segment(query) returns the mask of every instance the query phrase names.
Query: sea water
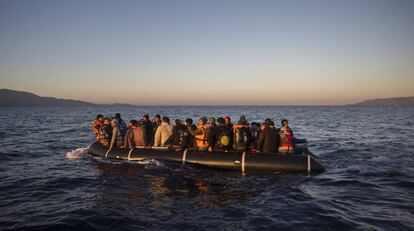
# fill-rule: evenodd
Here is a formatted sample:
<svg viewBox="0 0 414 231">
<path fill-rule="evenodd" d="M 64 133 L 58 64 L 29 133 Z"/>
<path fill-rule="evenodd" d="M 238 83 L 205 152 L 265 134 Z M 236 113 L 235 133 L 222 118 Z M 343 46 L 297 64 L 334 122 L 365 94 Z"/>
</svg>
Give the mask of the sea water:
<svg viewBox="0 0 414 231">
<path fill-rule="evenodd" d="M 334 230 L 414 230 L 414 107 L 276 107 L 267 106 L 189 107 L 100 107 L 0 107 L 0 230 L 140 230 L 144 229 L 161 230 Z M 110 117 L 118 111 L 126 121 L 139 118 L 144 114 L 168 116 L 172 119 L 180 119 L 230 115 L 234 123 L 243 113 L 249 121 L 261 121 L 266 118 L 274 119 L 277 125 L 283 117 L 287 119 L 296 137 L 308 139 L 309 148 L 326 168 L 326 172 L 318 174 L 296 173 L 251 173 L 229 172 L 153 160 L 134 162 L 106 160 L 92 157 L 87 154 L 87 148 L 94 140 L 90 123 L 99 112 Z"/>
</svg>

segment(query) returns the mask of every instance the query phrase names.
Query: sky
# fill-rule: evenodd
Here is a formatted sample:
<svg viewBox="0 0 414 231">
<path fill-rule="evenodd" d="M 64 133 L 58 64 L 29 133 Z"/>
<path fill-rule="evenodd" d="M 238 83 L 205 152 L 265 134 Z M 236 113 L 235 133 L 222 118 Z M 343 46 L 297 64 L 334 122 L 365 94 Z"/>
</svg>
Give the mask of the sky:
<svg viewBox="0 0 414 231">
<path fill-rule="evenodd" d="M 414 1 L 410 0 L 343 0 L 293 0 L 289 1 L 265 0 L 187 0 L 147 0 L 120 1 L 67 0 L 51 1 L 35 0 L 0 0 L 0 88 L 28 91 L 44 96 L 82 100 L 97 103 L 127 103 L 141 105 L 330 105 L 354 103 L 365 99 L 404 96 L 414 96 Z"/>
</svg>

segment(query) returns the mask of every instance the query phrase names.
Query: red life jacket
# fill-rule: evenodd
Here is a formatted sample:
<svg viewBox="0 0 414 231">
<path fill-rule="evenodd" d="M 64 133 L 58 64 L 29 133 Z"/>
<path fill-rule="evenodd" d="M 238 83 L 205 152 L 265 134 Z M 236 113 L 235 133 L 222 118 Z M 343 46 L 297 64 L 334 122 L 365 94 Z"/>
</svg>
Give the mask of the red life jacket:
<svg viewBox="0 0 414 231">
<path fill-rule="evenodd" d="M 279 132 L 281 140 L 280 145 L 281 149 L 286 150 L 292 150 L 293 152 L 293 136 L 291 130 L 288 128 L 282 128 L 284 127 L 280 128 L 280 132 Z"/>
</svg>

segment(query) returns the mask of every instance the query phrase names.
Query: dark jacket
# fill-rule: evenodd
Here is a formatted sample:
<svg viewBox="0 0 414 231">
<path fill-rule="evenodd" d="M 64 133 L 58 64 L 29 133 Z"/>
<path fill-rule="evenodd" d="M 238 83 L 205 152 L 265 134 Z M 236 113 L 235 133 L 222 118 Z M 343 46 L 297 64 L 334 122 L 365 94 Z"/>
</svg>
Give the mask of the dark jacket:
<svg viewBox="0 0 414 231">
<path fill-rule="evenodd" d="M 197 128 L 195 125 L 188 125 L 190 126 L 186 126 L 187 130 L 189 133 L 189 140 L 187 146 L 187 148 L 193 148 L 195 143 L 195 132 Z"/>
<path fill-rule="evenodd" d="M 214 150 L 223 151 L 227 150 L 228 151 L 231 147 L 231 143 L 230 141 L 232 136 L 232 132 L 224 125 L 219 125 L 214 128 L 211 131 L 208 135 L 208 140 L 209 146 L 213 148 Z M 222 140 L 223 136 L 227 136 L 228 141 L 227 145 L 222 143 Z"/>
<path fill-rule="evenodd" d="M 262 152 L 269 153 L 277 153 L 280 141 L 280 137 L 278 131 L 273 127 L 266 126 L 262 131 L 259 136 L 259 138 L 257 144 L 258 149 Z"/>
<path fill-rule="evenodd" d="M 146 132 L 146 140 L 148 145 L 153 145 L 154 143 L 154 138 L 155 134 L 152 122 L 148 120 L 144 123 L 144 127 Z"/>
<path fill-rule="evenodd" d="M 191 142 L 190 137 L 191 136 L 187 129 L 188 128 L 184 125 L 175 125 L 172 130 L 172 134 L 169 138 L 167 142 L 167 144 L 172 144 L 173 147 L 176 148 L 184 149 L 188 147 Z"/>
</svg>

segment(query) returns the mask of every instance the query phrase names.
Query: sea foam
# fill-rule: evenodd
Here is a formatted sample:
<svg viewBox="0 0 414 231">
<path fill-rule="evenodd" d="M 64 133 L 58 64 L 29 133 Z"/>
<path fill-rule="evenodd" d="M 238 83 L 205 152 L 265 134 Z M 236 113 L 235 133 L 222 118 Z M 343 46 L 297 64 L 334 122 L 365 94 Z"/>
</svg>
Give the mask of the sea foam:
<svg viewBox="0 0 414 231">
<path fill-rule="evenodd" d="M 69 152 L 67 152 L 66 157 L 66 158 L 71 159 L 77 159 L 82 158 L 88 153 L 89 147 L 85 147 L 87 148 L 78 148 Z"/>
</svg>

